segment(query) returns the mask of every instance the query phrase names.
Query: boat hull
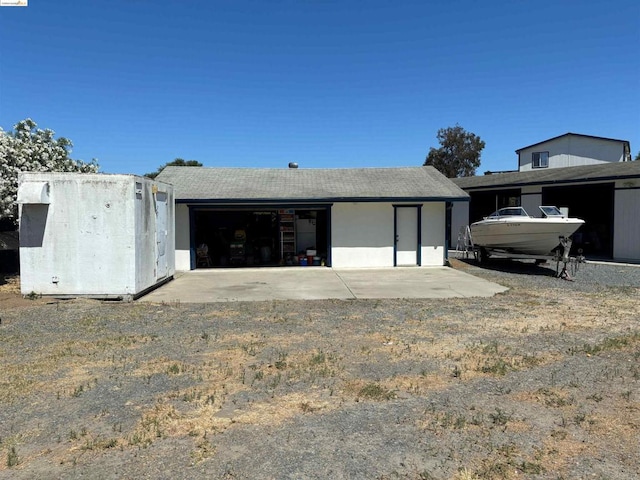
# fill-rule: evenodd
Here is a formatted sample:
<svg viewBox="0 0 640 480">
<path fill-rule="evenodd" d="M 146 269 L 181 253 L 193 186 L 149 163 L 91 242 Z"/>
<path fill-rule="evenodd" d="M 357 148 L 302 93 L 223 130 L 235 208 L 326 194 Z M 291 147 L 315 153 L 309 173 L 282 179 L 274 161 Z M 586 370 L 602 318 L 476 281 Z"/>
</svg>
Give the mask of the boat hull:
<svg viewBox="0 0 640 480">
<path fill-rule="evenodd" d="M 530 255 L 551 255 L 553 250 L 560 245 L 560 237 L 569 237 L 585 222 L 581 219 L 573 218 L 529 218 L 518 219 L 514 218 L 488 219 L 474 223 L 470 227 L 473 243 L 488 250 L 499 250 L 511 253 Z"/>
</svg>

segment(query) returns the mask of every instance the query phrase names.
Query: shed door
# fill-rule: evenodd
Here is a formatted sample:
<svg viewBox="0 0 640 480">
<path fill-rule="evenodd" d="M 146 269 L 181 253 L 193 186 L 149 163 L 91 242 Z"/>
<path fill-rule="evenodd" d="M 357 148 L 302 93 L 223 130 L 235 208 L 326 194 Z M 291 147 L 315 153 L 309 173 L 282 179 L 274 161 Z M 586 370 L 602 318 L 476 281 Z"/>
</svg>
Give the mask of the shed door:
<svg viewBox="0 0 640 480">
<path fill-rule="evenodd" d="M 395 232 L 396 236 L 395 263 L 396 266 L 415 266 L 419 264 L 419 216 L 420 210 L 418 206 L 395 206 Z"/>
<path fill-rule="evenodd" d="M 168 270 L 166 252 L 167 230 L 167 196 L 166 192 L 157 192 L 156 197 L 156 232 L 157 254 L 156 265 L 157 263 L 157 278 L 160 279 L 166 277 Z"/>
</svg>

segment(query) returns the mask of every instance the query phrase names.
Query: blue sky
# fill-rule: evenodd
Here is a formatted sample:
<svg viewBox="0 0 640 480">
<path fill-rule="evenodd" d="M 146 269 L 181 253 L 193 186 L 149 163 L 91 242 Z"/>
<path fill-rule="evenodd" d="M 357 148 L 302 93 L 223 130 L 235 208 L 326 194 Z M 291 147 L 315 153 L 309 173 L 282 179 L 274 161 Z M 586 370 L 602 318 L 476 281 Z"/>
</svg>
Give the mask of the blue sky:
<svg viewBox="0 0 640 480">
<path fill-rule="evenodd" d="M 286 0 L 260 1 L 29 0 L 28 8 L 0 7 L 0 126 L 7 131 L 18 121 L 28 117 L 74 142 L 72 157 L 88 161 L 96 157 L 103 172 L 143 174 L 177 157 L 199 160 L 207 166 L 286 167 L 292 160 L 307 168 L 421 166 L 430 147 L 438 147 L 436 131 L 457 124 L 486 141 L 479 172 L 517 168 L 515 149 L 568 132 L 630 140 L 634 157 L 640 150 L 640 3 L 636 0 L 582 1 L 380 1 Z"/>
</svg>

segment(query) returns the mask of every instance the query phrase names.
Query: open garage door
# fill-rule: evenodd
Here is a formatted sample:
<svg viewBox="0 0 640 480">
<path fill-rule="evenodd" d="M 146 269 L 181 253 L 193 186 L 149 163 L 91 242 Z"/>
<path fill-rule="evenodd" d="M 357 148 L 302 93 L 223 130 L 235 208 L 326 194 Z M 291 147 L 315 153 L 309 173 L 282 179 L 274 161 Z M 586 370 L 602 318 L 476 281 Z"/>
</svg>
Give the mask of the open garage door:
<svg viewBox="0 0 640 480">
<path fill-rule="evenodd" d="M 224 208 L 203 206 L 194 208 L 192 248 L 196 250 L 196 268 L 215 267 L 242 267 L 328 264 L 328 217 L 327 208 Z"/>
<path fill-rule="evenodd" d="M 613 254 L 614 187 L 614 183 L 554 187 L 546 187 L 542 189 L 543 205 L 554 205 L 558 207 L 567 207 L 571 217 L 577 217 L 583 219 L 586 223 L 574 234 L 572 251 L 581 248 L 585 255 L 596 257 L 612 258 Z"/>
</svg>

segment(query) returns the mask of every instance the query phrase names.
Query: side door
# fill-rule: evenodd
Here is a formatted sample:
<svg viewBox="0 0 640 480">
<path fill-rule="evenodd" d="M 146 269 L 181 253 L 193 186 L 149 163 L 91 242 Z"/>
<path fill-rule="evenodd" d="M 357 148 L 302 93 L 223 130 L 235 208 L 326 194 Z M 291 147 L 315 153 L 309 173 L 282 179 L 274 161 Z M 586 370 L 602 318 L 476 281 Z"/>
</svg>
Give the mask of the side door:
<svg viewBox="0 0 640 480">
<path fill-rule="evenodd" d="M 415 266 L 420 265 L 420 232 L 421 228 L 420 223 L 420 214 L 421 210 L 419 205 L 396 205 L 394 208 L 394 229 L 395 233 L 394 266 Z"/>
</svg>

